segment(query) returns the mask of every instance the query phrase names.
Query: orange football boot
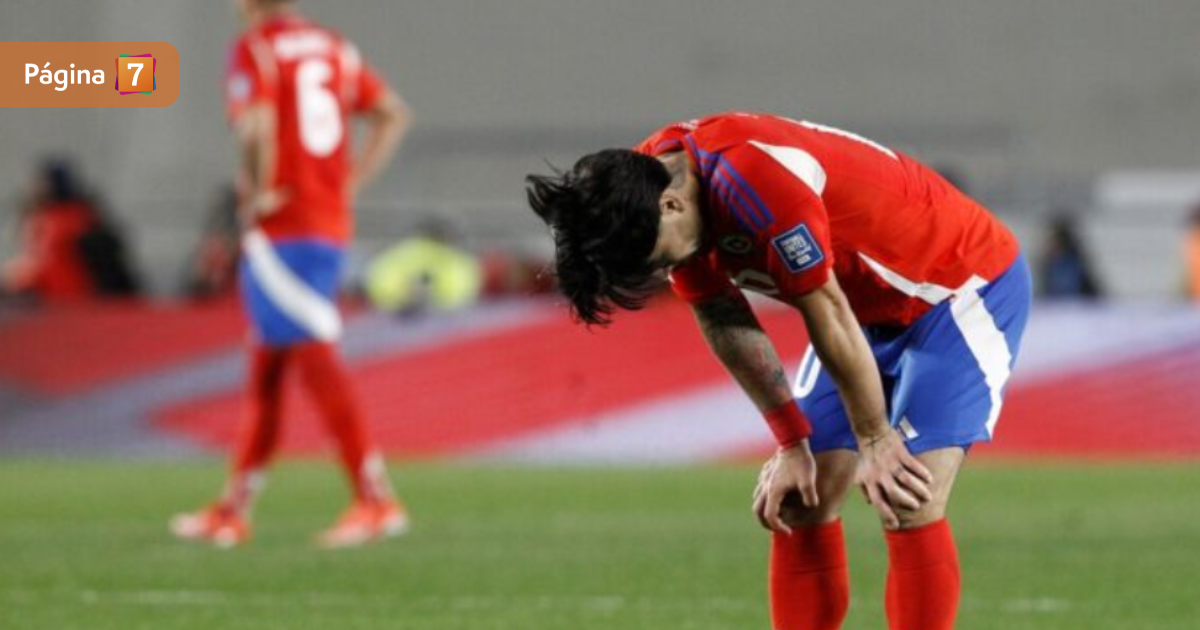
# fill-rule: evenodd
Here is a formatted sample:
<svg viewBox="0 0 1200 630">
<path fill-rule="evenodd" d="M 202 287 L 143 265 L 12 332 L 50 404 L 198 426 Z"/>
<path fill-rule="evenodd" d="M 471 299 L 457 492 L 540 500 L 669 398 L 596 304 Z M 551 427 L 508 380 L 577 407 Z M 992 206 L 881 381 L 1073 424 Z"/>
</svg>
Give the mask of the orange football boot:
<svg viewBox="0 0 1200 630">
<path fill-rule="evenodd" d="M 401 535 L 407 532 L 410 526 L 407 510 L 398 501 L 390 500 L 376 503 L 357 502 L 346 510 L 334 525 L 317 536 L 316 542 L 319 547 L 327 549 L 335 549 L 362 546 L 367 543 Z"/>
<path fill-rule="evenodd" d="M 184 540 L 210 543 L 217 547 L 225 549 L 232 548 L 249 540 L 251 533 L 249 521 L 233 509 L 217 504 L 196 512 L 179 514 L 173 517 L 170 522 L 170 531 L 178 538 Z"/>
</svg>

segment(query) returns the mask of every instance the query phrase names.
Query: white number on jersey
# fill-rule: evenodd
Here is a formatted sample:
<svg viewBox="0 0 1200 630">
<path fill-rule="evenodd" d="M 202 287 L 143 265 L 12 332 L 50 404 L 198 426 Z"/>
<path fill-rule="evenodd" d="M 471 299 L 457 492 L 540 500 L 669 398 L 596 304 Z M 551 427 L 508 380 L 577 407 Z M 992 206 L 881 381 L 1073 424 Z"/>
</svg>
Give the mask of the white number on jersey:
<svg viewBox="0 0 1200 630">
<path fill-rule="evenodd" d="M 774 280 L 769 274 L 749 268 L 740 270 L 732 279 L 735 285 L 740 288 L 752 291 L 763 295 L 772 296 L 779 295 L 781 292 Z"/>
<path fill-rule="evenodd" d="M 333 75 L 333 70 L 327 61 L 320 59 L 310 59 L 300 63 L 296 72 L 296 83 L 300 132 L 301 141 L 307 151 L 315 157 L 322 158 L 332 155 L 341 144 L 344 134 L 344 127 L 341 107 L 336 95 L 329 89 L 328 84 Z"/>
</svg>

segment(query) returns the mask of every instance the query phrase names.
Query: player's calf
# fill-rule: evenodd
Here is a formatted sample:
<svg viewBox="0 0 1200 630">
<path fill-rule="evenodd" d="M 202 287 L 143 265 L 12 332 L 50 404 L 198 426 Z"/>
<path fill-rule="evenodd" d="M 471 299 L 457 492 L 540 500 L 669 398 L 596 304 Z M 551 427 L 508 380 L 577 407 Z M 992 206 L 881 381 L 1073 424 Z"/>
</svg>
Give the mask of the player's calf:
<svg viewBox="0 0 1200 630">
<path fill-rule="evenodd" d="M 958 470 L 964 458 L 964 451 L 959 448 L 948 448 L 928 452 L 917 456 L 933 475 L 934 480 L 930 487 L 932 499 L 917 510 L 896 509 L 900 527 L 886 532 L 889 561 L 885 603 L 890 626 L 894 628 L 920 628 L 924 630 L 951 630 L 956 616 L 961 584 L 958 554 L 949 523 L 945 518 L 946 508 Z"/>
<path fill-rule="evenodd" d="M 816 455 L 818 469 L 817 480 L 818 506 L 812 508 L 805 506 L 798 492 L 789 493 L 782 502 L 779 516 L 792 530 L 791 534 L 773 532 L 769 570 L 769 588 L 772 623 L 775 630 L 836 630 L 840 628 L 848 610 L 850 586 L 844 536 L 838 514 L 853 477 L 856 458 L 852 451 L 832 451 Z"/>
</svg>

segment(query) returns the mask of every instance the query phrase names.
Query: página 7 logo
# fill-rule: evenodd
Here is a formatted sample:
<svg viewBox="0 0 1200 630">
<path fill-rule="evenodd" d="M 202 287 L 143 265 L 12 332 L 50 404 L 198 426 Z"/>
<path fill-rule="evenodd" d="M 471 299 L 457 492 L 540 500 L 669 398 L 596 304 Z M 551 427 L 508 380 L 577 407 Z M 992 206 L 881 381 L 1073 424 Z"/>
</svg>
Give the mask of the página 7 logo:
<svg viewBox="0 0 1200 630">
<path fill-rule="evenodd" d="M 76 65 L 72 63 L 69 69 L 58 69 L 52 70 L 48 61 L 44 66 L 40 67 L 36 64 L 30 63 L 25 64 L 25 85 L 30 85 L 34 80 L 43 85 L 55 85 L 54 90 L 63 92 L 71 85 L 105 85 L 105 74 L 103 70 L 76 69 Z"/>
</svg>

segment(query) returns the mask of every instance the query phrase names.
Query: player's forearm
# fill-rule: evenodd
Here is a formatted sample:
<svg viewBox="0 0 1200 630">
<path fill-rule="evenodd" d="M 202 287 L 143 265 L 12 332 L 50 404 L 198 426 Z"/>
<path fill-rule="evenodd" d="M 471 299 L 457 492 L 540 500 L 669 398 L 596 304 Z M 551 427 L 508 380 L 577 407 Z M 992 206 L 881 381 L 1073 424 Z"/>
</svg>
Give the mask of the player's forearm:
<svg viewBox="0 0 1200 630">
<path fill-rule="evenodd" d="M 369 115 L 370 126 L 362 152 L 357 160 L 351 186 L 357 191 L 377 177 L 391 160 L 402 143 L 411 125 L 412 113 L 406 104 L 395 94 L 389 94 L 378 108 Z"/>
<path fill-rule="evenodd" d="M 792 400 L 791 389 L 781 362 L 772 344 L 743 296 L 732 293 L 728 296 L 708 301 L 694 306 L 695 316 L 708 345 L 760 411 L 768 411 Z"/>
<path fill-rule="evenodd" d="M 888 429 L 885 400 L 877 366 L 861 331 L 855 327 L 818 335 L 820 342 L 814 340 L 814 349 L 837 386 L 854 433 L 861 439 L 869 439 L 885 433 Z"/>
<path fill-rule="evenodd" d="M 869 439 L 885 434 L 889 427 L 881 379 L 874 357 L 858 323 L 845 298 L 834 282 L 831 290 L 821 289 L 822 295 L 805 296 L 801 309 L 806 321 L 814 351 L 838 388 L 853 431 L 860 440 Z"/>
<path fill-rule="evenodd" d="M 244 172 L 252 194 L 258 194 L 268 190 L 272 187 L 277 158 L 276 151 L 274 114 L 266 106 L 258 106 L 244 113 L 239 123 L 238 134 L 242 149 Z"/>
<path fill-rule="evenodd" d="M 262 164 L 271 156 L 262 154 L 264 150 L 257 142 L 247 141 L 242 144 L 241 152 L 242 156 L 242 181 L 247 188 L 247 192 L 252 195 L 266 188 L 266 170 Z"/>
</svg>

